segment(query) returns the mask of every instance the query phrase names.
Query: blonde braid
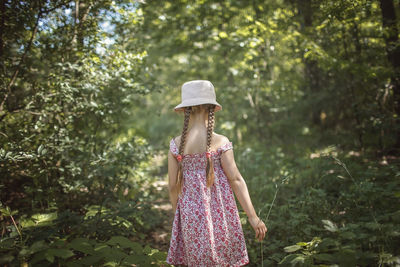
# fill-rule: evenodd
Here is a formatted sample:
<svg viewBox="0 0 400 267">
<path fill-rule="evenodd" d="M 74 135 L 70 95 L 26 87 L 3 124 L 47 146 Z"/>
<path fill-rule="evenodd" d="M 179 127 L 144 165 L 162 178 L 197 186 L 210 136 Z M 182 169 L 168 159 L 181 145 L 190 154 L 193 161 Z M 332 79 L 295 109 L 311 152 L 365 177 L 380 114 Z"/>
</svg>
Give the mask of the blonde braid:
<svg viewBox="0 0 400 267">
<path fill-rule="evenodd" d="M 214 181 L 214 172 L 213 161 L 210 154 L 212 137 L 214 126 L 214 122 L 215 116 L 214 118 L 214 113 L 215 105 L 210 105 L 208 111 L 208 116 L 207 137 L 207 154 L 206 152 L 207 158 L 206 174 L 207 180 L 207 187 L 211 187 L 213 185 Z"/>
<path fill-rule="evenodd" d="M 179 154 L 181 158 L 182 159 L 185 145 L 187 132 L 190 116 L 192 110 L 191 107 L 187 107 L 186 109 L 185 107 L 184 120 L 184 124 L 181 136 L 181 139 L 179 149 Z M 178 174 L 176 184 L 178 184 L 179 193 L 177 194 L 181 194 L 183 183 L 183 170 L 182 161 L 183 160 L 178 160 Z"/>
</svg>

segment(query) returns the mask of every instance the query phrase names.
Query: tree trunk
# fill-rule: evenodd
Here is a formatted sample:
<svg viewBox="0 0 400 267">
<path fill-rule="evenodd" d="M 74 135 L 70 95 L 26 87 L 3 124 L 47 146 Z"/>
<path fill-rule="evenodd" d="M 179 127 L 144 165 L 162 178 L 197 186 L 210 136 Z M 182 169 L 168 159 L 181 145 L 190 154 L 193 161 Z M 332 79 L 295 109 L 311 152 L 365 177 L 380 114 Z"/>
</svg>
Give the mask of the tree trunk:
<svg viewBox="0 0 400 267">
<path fill-rule="evenodd" d="M 363 139 L 364 133 L 364 128 L 362 124 L 363 119 L 360 112 L 361 109 L 357 99 L 357 94 L 355 90 L 359 87 L 357 80 L 351 72 L 349 75 L 350 79 L 348 84 L 348 88 L 350 92 L 350 96 L 353 103 L 352 107 L 355 120 L 357 126 L 355 130 L 356 134 L 357 134 L 360 147 L 360 150 L 363 151 L 364 149 L 364 143 Z M 352 27 L 352 35 L 354 43 L 355 51 L 356 56 L 355 61 L 359 66 L 363 63 L 360 61 L 362 52 L 362 48 L 360 40 L 360 33 L 359 28 L 357 24 L 353 22 Z M 345 58 L 350 58 L 348 54 Z"/>
<path fill-rule="evenodd" d="M 3 55 L 4 43 L 3 38 L 6 15 L 6 0 L 2 0 L 0 4 L 1 15 L 0 28 L 0 59 Z"/>
<path fill-rule="evenodd" d="M 93 6 L 93 4 L 87 4 L 83 2 L 80 2 L 79 6 L 80 4 L 79 10 L 81 10 L 80 14 L 78 30 L 78 44 L 80 49 L 83 49 L 84 45 L 85 29 L 84 27 L 89 13 L 91 9 Z"/>
<path fill-rule="evenodd" d="M 76 48 L 77 44 L 78 27 L 79 19 L 79 0 L 75 0 L 75 12 L 73 13 L 74 21 L 74 33 L 71 41 L 72 45 L 72 47 Z"/>
<path fill-rule="evenodd" d="M 384 37 L 386 45 L 386 51 L 388 59 L 393 68 L 393 74 L 391 78 L 391 87 L 393 91 L 393 95 L 394 111 L 397 115 L 396 122 L 396 142 L 394 148 L 398 154 L 400 151 L 400 47 L 398 44 L 398 37 L 397 20 L 393 0 L 380 0 L 380 4 L 382 16 L 382 23 L 384 30 Z"/>
<path fill-rule="evenodd" d="M 318 65 L 318 62 L 314 59 L 308 58 L 304 58 L 305 72 L 305 80 L 307 84 L 307 96 L 310 100 L 312 104 L 311 107 L 311 115 L 312 121 L 314 125 L 321 125 L 321 121 L 320 116 L 321 110 L 320 106 L 316 103 L 314 103 L 314 97 L 319 93 L 317 92 L 321 89 L 320 72 Z M 313 12 L 311 4 L 311 0 L 298 0 L 297 2 L 298 10 L 299 14 L 303 20 L 301 24 L 301 29 L 304 34 L 307 34 L 309 28 L 312 27 L 312 18 Z"/>
</svg>

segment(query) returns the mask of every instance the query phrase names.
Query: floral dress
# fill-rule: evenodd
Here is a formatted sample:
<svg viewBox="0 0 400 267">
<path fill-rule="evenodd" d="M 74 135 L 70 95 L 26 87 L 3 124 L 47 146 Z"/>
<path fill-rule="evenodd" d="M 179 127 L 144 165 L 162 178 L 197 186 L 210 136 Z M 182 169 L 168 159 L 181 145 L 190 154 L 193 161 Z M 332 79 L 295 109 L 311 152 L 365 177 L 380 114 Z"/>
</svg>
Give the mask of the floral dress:
<svg viewBox="0 0 400 267">
<path fill-rule="evenodd" d="M 220 158 L 223 152 L 233 148 L 231 141 L 211 152 L 214 168 L 214 184 L 208 189 L 206 185 L 206 152 L 183 155 L 182 161 L 183 167 L 184 182 L 181 195 L 179 197 L 173 223 L 170 244 L 166 262 L 173 265 L 199 266 L 241 266 L 249 263 L 247 250 L 239 215 L 234 196 L 226 175 L 222 168 Z M 170 149 L 173 155 L 177 156 L 179 150 L 173 138 L 170 143 Z"/>
</svg>

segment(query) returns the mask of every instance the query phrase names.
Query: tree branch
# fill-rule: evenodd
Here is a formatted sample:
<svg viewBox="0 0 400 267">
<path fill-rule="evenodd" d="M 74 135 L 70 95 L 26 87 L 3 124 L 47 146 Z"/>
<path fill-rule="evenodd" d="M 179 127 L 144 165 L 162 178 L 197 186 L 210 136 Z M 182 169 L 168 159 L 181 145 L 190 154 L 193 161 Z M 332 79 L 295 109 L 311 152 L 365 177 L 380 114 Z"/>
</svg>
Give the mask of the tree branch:
<svg viewBox="0 0 400 267">
<path fill-rule="evenodd" d="M 3 111 L 5 103 L 12 91 L 12 86 L 13 86 L 26 57 L 26 56 L 30 50 L 34 39 L 37 33 L 38 29 L 39 22 L 42 17 L 42 15 L 51 12 L 56 9 L 65 5 L 69 3 L 67 2 L 62 2 L 59 4 L 49 9 L 42 10 L 42 4 L 39 0 L 39 10 L 35 24 L 34 29 L 33 27 L 32 33 L 24 52 L 21 57 L 17 66 L 13 74 L 9 83 L 6 88 L 6 94 L 5 94 L 3 99 L 0 104 L 0 113 Z"/>
<path fill-rule="evenodd" d="M 4 107 L 4 105 L 8 97 L 11 93 L 11 89 L 13 85 L 14 84 L 20 70 L 27 54 L 30 49 L 33 42 L 33 40 L 38 30 L 38 27 L 39 21 L 42 15 L 41 7 L 40 5 L 38 15 L 29 41 L 22 56 L 21 57 L 16 69 L 15 70 L 8 85 L 7 84 L 6 93 L 0 105 L 0 112 L 2 112 Z"/>
</svg>

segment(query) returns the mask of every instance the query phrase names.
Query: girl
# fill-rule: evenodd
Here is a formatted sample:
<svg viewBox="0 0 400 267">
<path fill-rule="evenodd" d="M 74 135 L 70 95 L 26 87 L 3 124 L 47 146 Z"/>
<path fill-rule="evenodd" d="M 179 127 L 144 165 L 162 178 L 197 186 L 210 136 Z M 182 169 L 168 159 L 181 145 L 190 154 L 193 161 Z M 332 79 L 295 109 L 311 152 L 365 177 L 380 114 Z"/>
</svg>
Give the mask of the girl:
<svg viewBox="0 0 400 267">
<path fill-rule="evenodd" d="M 170 141 L 170 147 L 168 158 L 169 194 L 174 213 L 174 218 L 170 243 L 167 259 L 167 263 L 175 265 L 194 266 L 241 266 L 249 263 L 245 241 L 233 191 L 247 215 L 250 223 L 260 241 L 264 239 L 267 229 L 262 220 L 258 218 L 251 201 L 246 184 L 235 163 L 232 144 L 227 137 L 214 133 L 214 112 L 221 110 L 221 106 L 216 100 L 214 87 L 210 81 L 204 80 L 195 80 L 187 82 L 182 85 L 182 103 L 173 108 L 178 112 L 184 110 L 184 122 L 182 134 Z"/>
</svg>

